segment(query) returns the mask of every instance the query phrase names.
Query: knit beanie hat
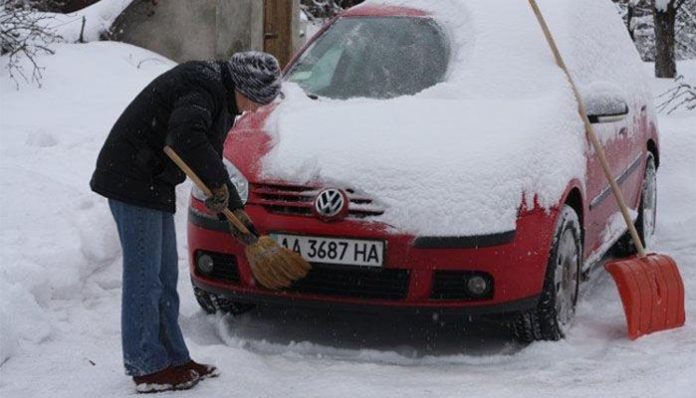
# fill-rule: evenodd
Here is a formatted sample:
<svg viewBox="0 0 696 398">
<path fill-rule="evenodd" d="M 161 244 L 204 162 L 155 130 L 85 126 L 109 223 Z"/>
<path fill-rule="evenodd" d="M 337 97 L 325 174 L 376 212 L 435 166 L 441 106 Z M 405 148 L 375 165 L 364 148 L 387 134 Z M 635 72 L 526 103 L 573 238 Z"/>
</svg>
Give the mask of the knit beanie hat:
<svg viewBox="0 0 696 398">
<path fill-rule="evenodd" d="M 276 58 L 272 55 L 267 53 L 255 51 L 235 53 L 228 61 L 232 79 L 237 90 L 254 102 L 265 105 L 273 101 L 280 92 L 281 87 L 280 70 L 279 64 Z"/>
</svg>

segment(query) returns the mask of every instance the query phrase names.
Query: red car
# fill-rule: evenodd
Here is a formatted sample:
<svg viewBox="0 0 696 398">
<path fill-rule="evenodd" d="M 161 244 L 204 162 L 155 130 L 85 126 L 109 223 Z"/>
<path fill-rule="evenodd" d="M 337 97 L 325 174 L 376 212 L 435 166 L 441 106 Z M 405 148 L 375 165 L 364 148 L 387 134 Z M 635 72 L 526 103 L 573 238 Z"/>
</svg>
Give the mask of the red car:
<svg viewBox="0 0 696 398">
<path fill-rule="evenodd" d="M 580 286 L 610 248 L 631 252 L 608 184 L 584 135 L 577 139 L 581 161 L 550 201 L 535 192 L 521 192 L 512 210 L 512 228 L 501 229 L 493 217 L 484 233 L 457 234 L 431 226 L 422 234 L 390 224 L 385 217 L 401 204 L 377 195 L 381 190 L 357 187 L 345 179 L 305 178 L 300 182 L 268 175 L 264 160 L 278 144 L 269 126 L 285 100 L 242 117 L 230 132 L 223 154 L 231 176 L 257 229 L 300 253 L 314 265 L 308 276 L 280 293 L 256 285 L 241 246 L 229 235 L 227 224 L 206 210 L 201 193 L 194 189 L 190 202 L 188 234 L 191 276 L 197 299 L 205 311 L 241 312 L 256 304 L 455 314 L 463 316 L 493 316 L 510 320 L 519 341 L 562 339 L 572 320 Z M 478 51 L 457 48 L 465 45 L 452 30 L 452 18 L 485 19 L 486 11 L 474 10 L 445 18 L 436 11 L 390 5 L 365 5 L 349 9 L 327 24 L 285 68 L 285 80 L 300 86 L 311 103 L 324 101 L 339 110 L 358 97 L 391 104 L 400 97 L 418 98 L 419 93 L 461 80 L 452 71 L 463 59 L 476 59 Z M 635 208 L 636 223 L 644 239 L 654 232 L 656 212 L 656 170 L 659 163 L 659 147 L 652 100 L 646 90 L 629 93 L 617 86 L 626 77 L 633 88 L 644 84 L 636 73 L 643 67 L 618 16 L 603 20 L 607 28 L 596 30 L 591 12 L 576 13 L 575 36 L 584 47 L 581 62 L 567 61 L 586 68 L 576 76 L 581 84 L 602 89 L 583 91 L 589 115 L 601 135 L 611 165 L 630 207 Z M 520 25 L 520 43 L 513 43 L 509 53 L 491 52 L 494 56 L 515 61 L 514 47 L 537 41 L 541 50 L 546 44 L 531 13 L 515 9 L 506 13 Z M 554 69 L 551 53 L 540 50 L 527 57 Z M 596 0 L 600 13 L 610 9 L 610 1 Z M 529 118 L 508 115 L 523 129 Z M 473 117 L 463 111 L 459 125 L 467 125 Z M 569 87 L 554 83 L 566 98 L 571 95 Z M 320 126 L 328 131 L 343 131 L 338 124 Z M 550 151 L 541 144 L 535 159 Z M 485 46 L 488 36 L 480 36 L 475 45 Z M 386 70 L 384 74 L 364 73 L 366 65 L 370 71 Z M 400 46 L 405 50 L 377 56 Z M 618 79 L 610 73 L 618 69 L 624 72 Z M 607 62 L 623 62 L 610 68 L 605 68 Z M 313 157 L 311 145 L 304 154 Z M 472 196 L 470 187 L 461 197 Z M 600 43 L 620 43 L 605 48 Z M 430 117 L 427 109 L 419 118 Z M 580 124 L 567 124 L 576 130 Z"/>
</svg>

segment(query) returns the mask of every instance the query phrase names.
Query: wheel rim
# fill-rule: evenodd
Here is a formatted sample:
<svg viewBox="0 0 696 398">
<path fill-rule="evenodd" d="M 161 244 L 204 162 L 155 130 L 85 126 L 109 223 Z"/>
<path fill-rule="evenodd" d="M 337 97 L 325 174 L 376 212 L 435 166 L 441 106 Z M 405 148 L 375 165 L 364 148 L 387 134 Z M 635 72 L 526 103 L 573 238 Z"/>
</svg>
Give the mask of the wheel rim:
<svg viewBox="0 0 696 398">
<path fill-rule="evenodd" d="M 646 170 L 645 182 L 643 187 L 642 198 L 643 228 L 643 235 L 646 242 L 653 235 L 655 230 L 656 210 L 657 195 L 656 178 L 656 172 L 654 163 L 651 159 Z"/>
<path fill-rule="evenodd" d="M 578 246 L 573 231 L 567 228 L 561 236 L 558 246 L 554 281 L 556 294 L 555 299 L 555 308 L 559 327 L 563 333 L 573 319 L 577 297 L 578 287 L 579 255 Z"/>
</svg>

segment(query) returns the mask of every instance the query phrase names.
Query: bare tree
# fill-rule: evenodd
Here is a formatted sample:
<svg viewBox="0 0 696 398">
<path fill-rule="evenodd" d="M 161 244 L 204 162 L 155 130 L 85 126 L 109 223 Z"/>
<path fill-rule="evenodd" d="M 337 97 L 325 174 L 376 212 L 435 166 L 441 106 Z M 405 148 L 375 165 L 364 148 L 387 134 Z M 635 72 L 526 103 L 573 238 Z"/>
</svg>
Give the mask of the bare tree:
<svg viewBox="0 0 696 398">
<path fill-rule="evenodd" d="M 635 2 L 631 1 L 630 0 L 627 6 L 627 11 L 626 22 L 629 33 L 630 36 L 633 41 L 635 41 L 635 27 L 633 23 L 634 15 L 635 17 Z"/>
<path fill-rule="evenodd" d="M 657 45 L 658 41 L 657 34 L 660 30 L 659 69 L 665 70 L 661 65 L 670 63 L 670 59 L 680 60 L 696 58 L 696 0 L 613 0 L 618 6 L 620 14 L 625 20 L 629 33 L 644 61 L 649 62 L 655 62 L 658 57 Z M 670 15 L 663 13 L 657 13 L 656 9 L 662 9 L 671 10 L 675 21 L 670 23 Z M 656 19 L 663 16 L 665 20 L 660 24 L 656 24 Z"/>
<path fill-rule="evenodd" d="M 692 59 L 696 58 L 696 0 L 685 0 L 679 9 L 676 19 L 675 36 L 676 51 L 677 59 Z"/>
<path fill-rule="evenodd" d="M 625 22 L 630 36 L 639 52 L 643 61 L 650 62 L 654 61 L 655 38 L 652 0 L 612 0 L 618 5 L 619 11 Z"/>
<path fill-rule="evenodd" d="M 653 13 L 655 22 L 656 49 L 655 64 L 655 75 L 659 78 L 674 78 L 676 74 L 675 39 L 675 24 L 678 10 L 684 4 L 686 0 L 655 0 L 653 9 Z"/>
<path fill-rule="evenodd" d="M 35 11 L 33 2 L 28 0 L 2 0 L 2 7 L 0 11 L 0 55 L 7 57 L 6 68 L 11 78 L 19 85 L 20 78 L 28 83 L 34 83 L 40 86 L 43 68 L 37 62 L 37 56 L 42 53 L 54 54 L 50 46 L 61 38 L 50 28 L 48 22 L 53 17 L 49 14 L 39 13 Z M 29 59 L 31 72 L 25 70 L 23 58 Z"/>
<path fill-rule="evenodd" d="M 663 101 L 658 105 L 658 109 L 662 112 L 666 112 L 669 114 L 681 108 L 684 108 L 688 110 L 692 110 L 696 109 L 696 86 L 688 84 L 683 76 L 680 76 L 675 80 L 678 85 L 657 97 Z"/>
</svg>

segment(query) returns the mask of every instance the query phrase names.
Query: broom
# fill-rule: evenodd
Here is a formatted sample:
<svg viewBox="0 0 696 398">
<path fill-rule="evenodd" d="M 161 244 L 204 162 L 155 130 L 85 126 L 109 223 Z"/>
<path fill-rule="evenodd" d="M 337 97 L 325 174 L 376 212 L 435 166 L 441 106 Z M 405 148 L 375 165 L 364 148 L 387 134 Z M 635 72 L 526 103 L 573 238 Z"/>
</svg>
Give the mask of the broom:
<svg viewBox="0 0 696 398">
<path fill-rule="evenodd" d="M 279 245 L 276 241 L 268 236 L 256 236 L 228 209 L 224 209 L 223 213 L 232 227 L 236 229 L 240 234 L 238 238 L 245 246 L 245 254 L 254 276 L 255 280 L 265 287 L 274 290 L 288 287 L 294 281 L 304 277 L 312 266 L 297 253 Z M 169 157 L 195 184 L 207 197 L 212 197 L 212 192 L 196 174 L 171 147 L 165 146 L 164 151 Z"/>
<path fill-rule="evenodd" d="M 672 258 L 663 254 L 647 253 L 630 216 L 621 191 L 611 172 L 602 146 L 587 115 L 582 98 L 553 38 L 549 28 L 535 0 L 528 0 L 553 53 L 556 62 L 566 75 L 578 104 L 580 115 L 583 121 L 588 138 L 595 150 L 605 176 L 609 183 L 638 254 L 634 257 L 610 262 L 605 265 L 605 269 L 611 274 L 615 281 L 621 297 L 627 321 L 629 338 L 634 339 L 652 332 L 680 327 L 685 324 L 685 298 L 684 285 L 678 267 Z"/>
</svg>

